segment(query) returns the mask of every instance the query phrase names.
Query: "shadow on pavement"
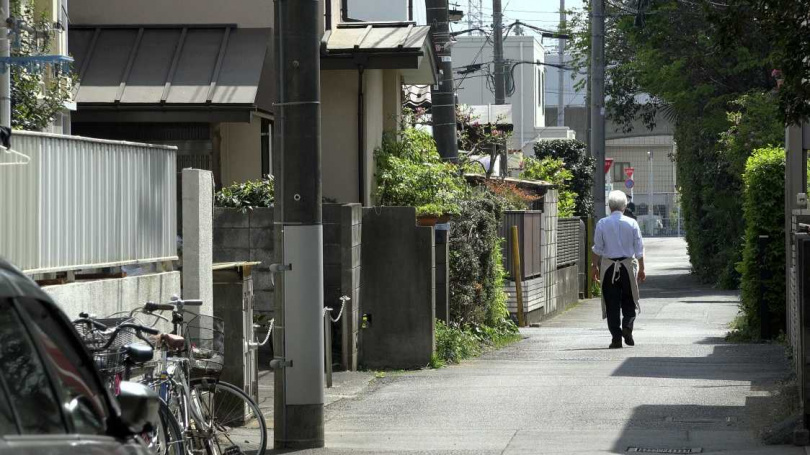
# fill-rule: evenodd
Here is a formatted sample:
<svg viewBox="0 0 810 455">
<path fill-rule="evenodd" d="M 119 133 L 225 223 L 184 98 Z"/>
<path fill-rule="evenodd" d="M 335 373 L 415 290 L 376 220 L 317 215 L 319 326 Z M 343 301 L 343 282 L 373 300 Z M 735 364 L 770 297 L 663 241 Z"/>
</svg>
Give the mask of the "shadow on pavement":
<svg viewBox="0 0 810 455">
<path fill-rule="evenodd" d="M 705 357 L 629 357 L 611 375 L 620 377 L 694 379 L 726 381 L 742 381 L 749 382 L 754 386 L 777 381 L 781 378 L 788 367 L 784 357 L 780 355 L 781 347 L 772 345 L 749 345 L 725 344 L 714 347 L 712 354 Z M 710 344 L 707 339 L 698 344 Z"/>
</svg>

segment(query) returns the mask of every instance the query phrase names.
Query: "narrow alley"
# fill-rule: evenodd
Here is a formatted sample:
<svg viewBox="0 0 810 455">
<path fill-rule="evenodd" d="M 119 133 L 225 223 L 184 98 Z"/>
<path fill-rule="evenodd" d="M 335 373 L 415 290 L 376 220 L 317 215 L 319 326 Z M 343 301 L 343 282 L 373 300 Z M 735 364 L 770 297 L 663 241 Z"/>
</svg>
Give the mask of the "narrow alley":
<svg viewBox="0 0 810 455">
<path fill-rule="evenodd" d="M 437 370 L 391 373 L 375 378 L 363 392 L 348 392 L 357 378 L 331 389 L 326 424 L 327 449 L 311 453 L 348 453 L 352 452 L 469 454 L 660 453 L 804 454 L 804 448 L 763 446 L 756 437 L 762 423 L 779 418 L 772 408 L 779 408 L 778 398 L 771 396 L 788 373 L 782 346 L 775 344 L 731 344 L 723 340 L 729 323 L 737 313 L 737 294 L 700 285 L 690 276 L 685 242 L 681 239 L 649 239 L 646 244 L 648 279 L 642 288 L 642 312 L 636 323 L 636 346 L 608 351 L 610 336 L 601 318 L 598 300 L 587 301 L 538 327 L 523 330 L 526 339 L 507 348 L 459 365 Z"/>
</svg>

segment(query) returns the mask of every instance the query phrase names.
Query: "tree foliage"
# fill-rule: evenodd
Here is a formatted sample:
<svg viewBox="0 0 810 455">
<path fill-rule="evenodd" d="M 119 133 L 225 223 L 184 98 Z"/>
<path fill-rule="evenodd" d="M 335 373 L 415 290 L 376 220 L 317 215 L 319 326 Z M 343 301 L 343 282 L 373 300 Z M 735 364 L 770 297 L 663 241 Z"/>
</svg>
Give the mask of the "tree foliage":
<svg viewBox="0 0 810 455">
<path fill-rule="evenodd" d="M 593 185 L 593 176 L 595 172 L 595 159 L 588 154 L 586 143 L 576 140 L 550 140 L 546 141 L 538 141 L 534 146 L 534 153 L 537 158 L 549 158 L 562 160 L 566 169 L 570 171 L 572 175 L 566 186 L 575 194 L 575 206 L 573 213 L 578 216 L 593 216 L 594 206 L 592 189 Z"/>
<path fill-rule="evenodd" d="M 539 159 L 531 157 L 525 160 L 524 167 L 521 177 L 525 179 L 542 181 L 550 183 L 556 186 L 559 194 L 558 203 L 558 216 L 562 218 L 574 216 L 577 195 L 570 187 L 573 180 L 573 174 L 571 170 L 567 169 L 563 160 L 554 158 L 543 158 Z"/>
<path fill-rule="evenodd" d="M 65 109 L 65 103 L 72 99 L 73 77 L 70 72 L 63 72 L 56 67 L 47 67 L 36 70 L 20 65 L 12 65 L 11 70 L 11 89 L 12 127 L 16 129 L 31 130 L 42 130 L 48 127 L 58 113 Z M 24 4 L 19 0 L 12 0 L 10 6 L 13 15 L 40 32 L 20 30 L 17 39 L 11 39 L 20 45 L 11 47 L 11 56 L 20 57 L 49 54 L 53 35 L 50 25 L 44 17 L 35 17 L 33 0 Z"/>
<path fill-rule="evenodd" d="M 640 2 L 609 2 L 606 35 L 606 73 L 607 115 L 630 132 L 636 119 L 651 128 L 662 116 L 674 122 L 677 147 L 676 165 L 689 252 L 694 272 L 706 282 L 718 282 L 724 287 L 736 287 L 738 276 L 735 265 L 740 259 L 744 223 L 741 202 L 743 164 L 754 149 L 770 143 L 781 134 L 775 100 L 766 94 L 776 88 L 776 81 L 771 75 L 777 57 L 769 40 L 776 31 L 773 27 L 775 19 L 766 19 L 765 5 L 772 0 L 742 0 L 733 2 L 662 0 L 645 0 Z M 575 65 L 583 69 L 589 61 L 590 45 L 586 14 L 582 14 L 574 21 Z M 781 6 L 792 11 L 782 23 L 795 19 L 800 1 Z M 801 32 L 794 26 L 779 33 L 794 34 Z"/>
</svg>

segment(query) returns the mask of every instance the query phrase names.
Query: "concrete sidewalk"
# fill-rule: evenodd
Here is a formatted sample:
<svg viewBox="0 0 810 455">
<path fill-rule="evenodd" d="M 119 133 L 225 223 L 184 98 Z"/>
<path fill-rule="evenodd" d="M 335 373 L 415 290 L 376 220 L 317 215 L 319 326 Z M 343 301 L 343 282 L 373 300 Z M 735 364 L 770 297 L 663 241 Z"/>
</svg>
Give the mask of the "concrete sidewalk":
<svg viewBox="0 0 810 455">
<path fill-rule="evenodd" d="M 608 351 L 610 336 L 602 319 L 598 300 L 587 301 L 536 328 L 522 330 L 526 339 L 512 346 L 458 366 L 396 374 L 377 379 L 367 372 L 335 377 L 338 388 L 330 390 L 326 425 L 328 449 L 301 453 L 357 453 L 509 454 L 630 453 L 634 449 L 702 449 L 701 453 L 768 454 L 805 455 L 804 448 L 763 446 L 756 435 L 762 424 L 774 420 L 779 402 L 774 392 L 789 373 L 782 346 L 766 344 L 742 345 L 724 342 L 727 324 L 737 313 L 737 295 L 697 284 L 690 276 L 685 244 L 681 239 L 651 239 L 647 241 L 648 281 L 642 288 L 642 312 L 636 323 L 636 346 Z"/>
</svg>

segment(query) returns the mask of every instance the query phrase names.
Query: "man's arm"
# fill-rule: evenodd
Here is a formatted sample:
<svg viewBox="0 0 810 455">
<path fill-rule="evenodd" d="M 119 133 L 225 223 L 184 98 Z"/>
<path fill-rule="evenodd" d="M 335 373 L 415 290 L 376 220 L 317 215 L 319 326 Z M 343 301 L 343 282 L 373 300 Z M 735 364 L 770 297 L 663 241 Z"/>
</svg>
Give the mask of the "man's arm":
<svg viewBox="0 0 810 455">
<path fill-rule="evenodd" d="M 634 230 L 634 252 L 639 264 L 639 269 L 637 279 L 639 283 L 643 283 L 646 279 L 645 267 L 644 258 L 644 249 L 643 240 L 640 229 L 638 223 L 635 223 Z"/>
<path fill-rule="evenodd" d="M 644 258 L 643 256 L 639 258 L 638 259 L 639 265 L 639 269 L 637 277 L 637 279 L 639 283 L 643 283 L 646 279 L 645 267 L 644 262 Z"/>
<path fill-rule="evenodd" d="M 593 279 L 595 281 L 599 281 L 600 277 L 599 272 L 599 266 L 601 263 L 601 257 L 604 251 L 604 240 L 601 228 L 601 224 L 597 223 L 594 234 L 594 241 L 591 267 Z"/>
<path fill-rule="evenodd" d="M 601 256 L 595 253 L 593 253 L 592 258 L 592 263 L 591 267 L 593 280 L 595 281 L 599 281 L 600 277 L 599 272 L 599 265 L 601 262 Z"/>
</svg>

